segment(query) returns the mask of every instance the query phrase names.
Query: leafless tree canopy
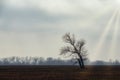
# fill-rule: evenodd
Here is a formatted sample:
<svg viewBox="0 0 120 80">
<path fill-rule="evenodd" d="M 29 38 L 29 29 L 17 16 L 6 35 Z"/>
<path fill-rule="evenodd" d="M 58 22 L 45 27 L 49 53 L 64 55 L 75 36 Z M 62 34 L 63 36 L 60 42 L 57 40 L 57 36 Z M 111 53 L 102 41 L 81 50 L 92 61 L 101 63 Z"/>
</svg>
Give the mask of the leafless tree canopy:
<svg viewBox="0 0 120 80">
<path fill-rule="evenodd" d="M 72 56 L 72 58 L 75 58 L 79 63 L 81 68 L 84 68 L 84 60 L 88 59 L 86 58 L 87 54 L 87 49 L 86 51 L 84 44 L 85 46 L 85 40 L 81 39 L 82 40 L 76 40 L 75 36 L 74 35 L 74 34 L 71 35 L 70 33 L 66 33 L 63 37 L 63 41 L 68 44 L 66 45 L 68 46 L 65 46 L 61 48 L 61 52 L 60 55 L 64 55 L 67 56 L 65 55 Z"/>
</svg>

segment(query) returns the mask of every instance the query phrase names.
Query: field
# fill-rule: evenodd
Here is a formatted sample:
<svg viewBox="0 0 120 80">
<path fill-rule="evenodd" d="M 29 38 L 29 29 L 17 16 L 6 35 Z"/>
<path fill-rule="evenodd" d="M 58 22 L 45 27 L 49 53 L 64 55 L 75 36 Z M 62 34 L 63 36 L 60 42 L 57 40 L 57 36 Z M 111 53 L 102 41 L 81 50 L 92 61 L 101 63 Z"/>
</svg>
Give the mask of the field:
<svg viewBox="0 0 120 80">
<path fill-rule="evenodd" d="M 87 66 L 85 70 L 80 70 L 79 67 L 75 66 L 0 66 L 0 80 L 120 80 L 120 66 Z"/>
</svg>

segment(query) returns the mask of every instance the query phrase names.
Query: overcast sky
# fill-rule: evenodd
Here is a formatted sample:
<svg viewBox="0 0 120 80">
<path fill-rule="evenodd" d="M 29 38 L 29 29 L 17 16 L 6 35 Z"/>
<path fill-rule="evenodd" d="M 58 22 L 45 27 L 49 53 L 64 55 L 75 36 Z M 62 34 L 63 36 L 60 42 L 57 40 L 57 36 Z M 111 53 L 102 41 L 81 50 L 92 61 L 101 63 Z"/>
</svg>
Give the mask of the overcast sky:
<svg viewBox="0 0 120 80">
<path fill-rule="evenodd" d="M 86 40 L 86 47 L 88 51 L 88 56 L 90 60 L 104 60 L 115 59 L 119 59 L 120 53 L 119 45 L 120 37 L 119 33 L 118 32 L 117 43 L 116 53 L 112 53 L 112 55 L 108 53 L 110 45 L 112 38 L 112 34 L 114 27 L 115 20 L 113 20 L 113 25 L 106 38 L 105 39 L 105 43 L 102 45 L 104 46 L 100 54 L 94 53 L 95 47 L 96 47 L 105 28 L 115 11 L 116 10 L 120 8 L 120 1 L 118 0 L 0 0 L 0 57 L 19 56 L 33 56 L 48 57 L 52 57 L 56 58 L 61 57 L 63 57 L 59 55 L 60 51 L 60 48 L 65 45 L 62 40 L 62 36 L 67 32 L 74 33 L 78 39 L 82 39 L 81 38 Z M 119 17 L 119 14 L 118 16 L 115 17 Z"/>
</svg>

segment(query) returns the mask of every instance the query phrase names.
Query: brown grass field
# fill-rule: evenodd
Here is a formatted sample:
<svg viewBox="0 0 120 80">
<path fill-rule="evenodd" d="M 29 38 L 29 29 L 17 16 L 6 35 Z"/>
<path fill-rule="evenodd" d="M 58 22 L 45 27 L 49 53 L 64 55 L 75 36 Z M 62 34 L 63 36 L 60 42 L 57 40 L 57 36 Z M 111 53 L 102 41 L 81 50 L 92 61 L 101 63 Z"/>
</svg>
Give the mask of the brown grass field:
<svg viewBox="0 0 120 80">
<path fill-rule="evenodd" d="M 0 66 L 0 80 L 120 80 L 120 66 L 87 66 L 85 70 L 80 70 L 79 67 L 75 66 Z"/>
</svg>

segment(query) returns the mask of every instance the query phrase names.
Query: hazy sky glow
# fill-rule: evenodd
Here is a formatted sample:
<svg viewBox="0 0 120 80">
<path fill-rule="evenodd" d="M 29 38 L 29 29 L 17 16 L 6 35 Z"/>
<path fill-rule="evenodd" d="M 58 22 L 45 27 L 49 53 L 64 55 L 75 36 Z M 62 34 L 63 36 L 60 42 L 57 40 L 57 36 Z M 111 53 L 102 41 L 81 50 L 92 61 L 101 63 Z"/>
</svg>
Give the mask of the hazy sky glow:
<svg viewBox="0 0 120 80">
<path fill-rule="evenodd" d="M 63 57 L 59 55 L 60 51 L 60 49 L 64 44 L 62 41 L 62 37 L 66 32 L 70 32 L 75 34 L 78 38 L 82 38 L 86 40 L 87 44 L 86 44 L 88 51 L 89 56 L 88 54 L 90 60 L 100 60 L 119 59 L 120 53 L 120 48 L 119 50 L 120 45 L 119 40 L 120 42 L 120 27 L 119 29 L 120 23 L 120 0 L 0 0 L 0 57 L 19 56 L 30 56 L 51 57 Z M 113 14 L 114 16 L 115 11 L 117 11 L 116 16 L 112 18 Z M 114 47 L 115 48 L 114 50 L 110 52 L 110 49 Z M 106 29 L 108 25 L 109 30 L 107 31 Z M 102 34 L 104 37 L 101 38 Z M 111 21 L 110 23 L 110 19 L 112 19 Z M 101 50 L 100 46 L 102 46 Z"/>
</svg>

